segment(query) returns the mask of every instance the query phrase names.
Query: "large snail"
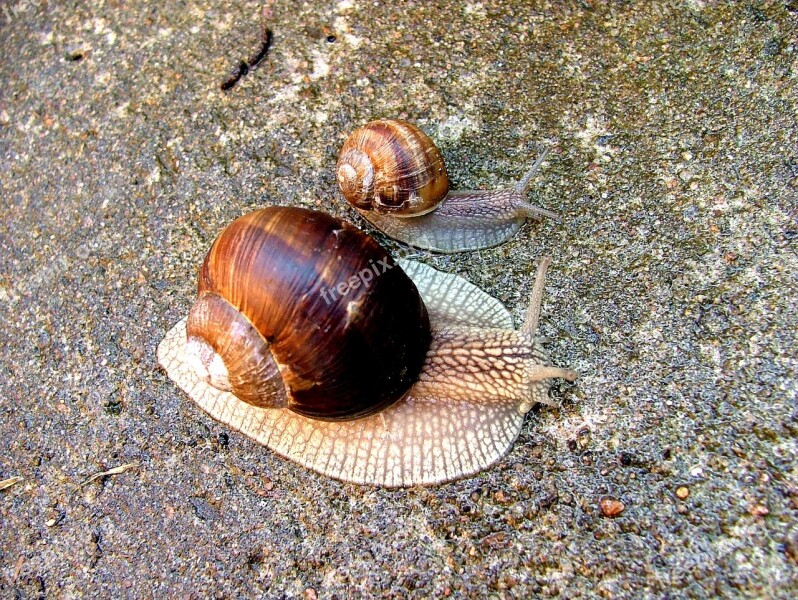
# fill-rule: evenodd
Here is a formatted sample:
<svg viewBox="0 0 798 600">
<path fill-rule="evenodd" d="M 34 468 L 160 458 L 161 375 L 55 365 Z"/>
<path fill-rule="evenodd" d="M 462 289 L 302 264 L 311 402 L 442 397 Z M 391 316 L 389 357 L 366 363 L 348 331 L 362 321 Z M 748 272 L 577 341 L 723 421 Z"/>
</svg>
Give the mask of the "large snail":
<svg viewBox="0 0 798 600">
<path fill-rule="evenodd" d="M 502 243 L 513 237 L 528 218 L 548 217 L 558 220 L 557 213 L 531 205 L 525 198 L 531 179 L 547 155 L 544 151 L 515 187 L 491 191 L 450 191 L 448 177 L 442 156 L 432 140 L 417 127 L 401 120 L 388 119 L 373 121 L 353 132 L 344 143 L 337 164 L 337 178 L 344 197 L 371 223 L 390 237 L 417 247 L 447 253 L 491 247 Z"/>
<path fill-rule="evenodd" d="M 228 226 L 214 242 L 200 270 L 197 300 L 187 317 L 172 328 L 158 347 L 158 360 L 172 379 L 211 416 L 306 467 L 341 480 L 392 487 L 437 483 L 472 474 L 492 464 L 508 451 L 518 434 L 526 413 L 537 402 L 550 403 L 547 394 L 552 378 L 576 379 L 574 371 L 551 366 L 548 355 L 535 338 L 547 260 L 541 261 L 523 328 L 514 331 L 511 316 L 500 302 L 463 279 L 411 261 L 396 262 L 375 240 L 352 225 L 321 212 L 298 208 L 270 207 L 245 215 Z"/>
</svg>

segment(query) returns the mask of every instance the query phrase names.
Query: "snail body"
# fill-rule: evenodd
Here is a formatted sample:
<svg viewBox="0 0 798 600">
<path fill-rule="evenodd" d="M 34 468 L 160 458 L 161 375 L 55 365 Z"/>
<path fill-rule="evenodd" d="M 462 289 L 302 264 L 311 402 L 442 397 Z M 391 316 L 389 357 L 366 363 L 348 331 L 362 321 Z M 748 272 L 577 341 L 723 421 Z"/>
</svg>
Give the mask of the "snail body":
<svg viewBox="0 0 798 600">
<path fill-rule="evenodd" d="M 386 119 L 371 122 L 353 132 L 343 144 L 336 167 L 337 180 L 345 199 L 376 227 L 394 239 L 425 249 L 447 253 L 491 247 L 502 243 L 513 237 L 528 218 L 548 217 L 558 219 L 557 214 L 529 203 L 525 198 L 531 179 L 547 155 L 544 151 L 515 187 L 493 191 L 451 191 L 442 155 L 432 140 L 416 126 L 401 120 Z"/>
<path fill-rule="evenodd" d="M 444 482 L 477 472 L 495 462 L 508 451 L 517 436 L 526 413 L 537 402 L 548 403 L 547 392 L 553 378 L 576 379 L 574 371 L 554 367 L 535 336 L 547 260 L 541 261 L 524 327 L 514 331 L 510 314 L 499 302 L 465 280 L 410 261 L 395 262 L 370 236 L 324 213 L 297 208 L 271 207 L 243 216 L 225 229 L 211 247 L 200 271 L 197 301 L 187 317 L 172 328 L 158 347 L 158 360 L 173 380 L 209 415 L 298 463 L 322 473 L 346 481 L 392 487 Z"/>
</svg>

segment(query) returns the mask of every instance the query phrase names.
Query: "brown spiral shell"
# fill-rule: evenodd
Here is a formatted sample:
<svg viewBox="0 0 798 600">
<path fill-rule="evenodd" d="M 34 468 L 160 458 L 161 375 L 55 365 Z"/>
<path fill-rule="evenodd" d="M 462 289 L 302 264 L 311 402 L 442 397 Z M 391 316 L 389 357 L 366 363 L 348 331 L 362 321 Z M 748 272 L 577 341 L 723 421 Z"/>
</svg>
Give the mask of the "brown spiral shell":
<svg viewBox="0 0 798 600">
<path fill-rule="evenodd" d="M 200 335 L 216 353 L 222 353 L 234 394 L 238 384 L 244 401 L 258 406 L 282 405 L 302 415 L 323 420 L 354 419 L 380 411 L 400 399 L 418 377 L 431 337 L 428 313 L 414 284 L 374 240 L 347 223 L 321 212 L 291 207 L 269 207 L 243 216 L 229 225 L 216 239 L 200 269 L 197 306 L 208 303 L 210 310 L 191 310 L 200 317 L 189 317 L 188 336 Z M 276 363 L 276 369 L 260 360 L 242 358 L 253 353 L 234 350 L 244 344 L 266 348 L 264 361 Z M 251 383 L 235 381 L 278 371 L 283 383 Z M 288 397 L 287 403 L 257 396 L 283 393 L 283 385 Z M 252 336 L 256 339 L 249 341 L 230 338 Z M 241 316 L 241 324 L 227 323 Z"/>
<path fill-rule="evenodd" d="M 424 214 L 432 210 L 445 198 L 449 188 L 449 182 L 442 156 L 432 140 L 417 127 L 401 120 L 387 119 L 371 122 L 352 133 L 343 145 L 337 165 L 337 178 L 345 198 L 358 209 L 397 216 L 414 216 Z"/>
</svg>

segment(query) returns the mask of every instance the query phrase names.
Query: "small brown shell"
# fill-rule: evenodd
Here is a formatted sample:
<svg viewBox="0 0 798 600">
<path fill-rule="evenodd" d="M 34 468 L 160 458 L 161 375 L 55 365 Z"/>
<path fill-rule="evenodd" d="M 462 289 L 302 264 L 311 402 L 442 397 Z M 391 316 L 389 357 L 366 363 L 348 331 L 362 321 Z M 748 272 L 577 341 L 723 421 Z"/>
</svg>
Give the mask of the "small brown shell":
<svg viewBox="0 0 798 600">
<path fill-rule="evenodd" d="M 414 125 L 400 120 L 386 119 L 371 122 L 352 133 L 343 145 L 337 165 L 337 179 L 347 201 L 360 210 L 369 211 L 397 216 L 412 216 L 421 215 L 431 211 L 446 197 L 449 189 L 449 182 L 442 155 L 430 138 Z"/>
</svg>

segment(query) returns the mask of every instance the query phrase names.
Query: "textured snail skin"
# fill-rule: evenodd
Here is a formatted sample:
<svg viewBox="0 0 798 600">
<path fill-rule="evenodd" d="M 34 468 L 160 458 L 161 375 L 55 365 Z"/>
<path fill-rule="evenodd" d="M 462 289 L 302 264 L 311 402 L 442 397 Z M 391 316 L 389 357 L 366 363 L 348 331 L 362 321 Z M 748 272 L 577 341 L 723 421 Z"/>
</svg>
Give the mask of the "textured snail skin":
<svg viewBox="0 0 798 600">
<path fill-rule="evenodd" d="M 439 483 L 475 473 L 497 461 L 510 449 L 520 430 L 526 413 L 536 402 L 549 403 L 547 394 L 552 378 L 576 379 L 574 371 L 551 366 L 549 357 L 535 337 L 548 258 L 540 264 L 524 326 L 514 331 L 511 316 L 501 303 L 458 276 L 442 273 L 420 263 L 399 260 L 398 264 L 416 286 L 429 315 L 432 336 L 422 365 L 409 391 L 400 400 L 375 414 L 352 420 L 328 421 L 309 418 L 285 408 L 267 408 L 243 401 L 231 392 L 210 386 L 188 352 L 185 319 L 172 328 L 158 347 L 158 360 L 178 386 L 213 417 L 279 453 L 313 470 L 345 481 L 391 487 Z"/>
<path fill-rule="evenodd" d="M 532 178 L 547 155 L 543 152 L 515 187 L 492 191 L 451 191 L 442 156 L 430 138 L 412 124 L 393 119 L 372 121 L 351 134 L 342 147 L 337 166 L 337 176 L 343 195 L 369 222 L 392 238 L 417 247 L 445 253 L 450 253 L 492 247 L 511 239 L 527 219 L 546 217 L 559 220 L 557 213 L 531 205 L 525 197 Z"/>
</svg>

